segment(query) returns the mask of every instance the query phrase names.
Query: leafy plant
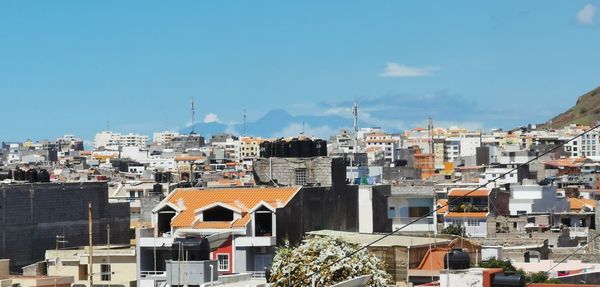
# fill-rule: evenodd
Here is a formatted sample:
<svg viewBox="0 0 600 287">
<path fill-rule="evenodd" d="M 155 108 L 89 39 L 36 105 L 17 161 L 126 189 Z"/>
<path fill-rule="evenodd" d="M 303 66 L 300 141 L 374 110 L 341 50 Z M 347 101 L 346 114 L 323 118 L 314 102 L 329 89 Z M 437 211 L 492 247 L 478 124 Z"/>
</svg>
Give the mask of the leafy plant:
<svg viewBox="0 0 600 287">
<path fill-rule="evenodd" d="M 461 236 L 464 234 L 464 227 L 458 225 L 452 224 L 445 228 L 440 232 L 443 234 L 447 234 Z"/>
<path fill-rule="evenodd" d="M 365 275 L 372 275 L 372 279 L 368 282 L 368 286 L 383 287 L 392 282 L 391 277 L 384 269 L 384 264 L 376 257 L 363 250 L 358 251 L 359 246 L 340 239 L 325 236 L 306 239 L 298 246 L 291 246 L 288 241 L 282 246 L 277 248 L 272 265 L 270 279 L 273 287 L 294 286 L 311 286 L 311 279 L 309 275 L 315 275 L 317 286 L 330 286 L 343 281 Z M 338 262 L 337 261 L 346 256 L 350 256 Z"/>
</svg>

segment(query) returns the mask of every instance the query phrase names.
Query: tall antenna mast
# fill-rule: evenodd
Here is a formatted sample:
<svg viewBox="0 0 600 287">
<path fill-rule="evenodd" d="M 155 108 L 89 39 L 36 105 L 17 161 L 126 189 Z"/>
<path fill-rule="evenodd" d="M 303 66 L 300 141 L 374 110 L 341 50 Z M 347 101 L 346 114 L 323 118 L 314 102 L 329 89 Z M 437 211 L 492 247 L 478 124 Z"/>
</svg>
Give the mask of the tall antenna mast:
<svg viewBox="0 0 600 287">
<path fill-rule="evenodd" d="M 431 117 L 429 117 L 428 120 L 428 128 L 429 146 L 429 153 L 432 154 L 434 153 L 433 148 L 434 148 L 433 137 L 433 121 Z"/>
<path fill-rule="evenodd" d="M 246 110 L 244 107 L 243 112 L 243 135 L 246 136 Z"/>
<path fill-rule="evenodd" d="M 191 134 L 195 134 L 195 105 L 193 97 L 191 103 L 192 120 L 192 125 Z"/>
<path fill-rule="evenodd" d="M 353 108 L 354 126 L 355 147 L 354 151 L 356 154 L 356 150 L 358 149 L 358 103 L 356 98 L 355 97 Z"/>
</svg>

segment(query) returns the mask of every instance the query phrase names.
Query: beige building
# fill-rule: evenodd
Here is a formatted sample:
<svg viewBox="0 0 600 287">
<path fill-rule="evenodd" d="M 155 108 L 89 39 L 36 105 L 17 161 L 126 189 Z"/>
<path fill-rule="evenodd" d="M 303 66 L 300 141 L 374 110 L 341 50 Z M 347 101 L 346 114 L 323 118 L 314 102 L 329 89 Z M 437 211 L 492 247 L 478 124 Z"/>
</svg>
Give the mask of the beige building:
<svg viewBox="0 0 600 287">
<path fill-rule="evenodd" d="M 128 246 L 117 246 L 107 249 L 106 246 L 95 246 L 93 252 L 93 266 L 92 273 L 95 286 L 102 285 L 100 286 L 109 285 L 115 287 L 125 287 L 136 286 L 136 254 L 135 249 Z M 47 272 L 49 276 L 73 276 L 76 286 L 89 286 L 88 248 L 79 248 L 81 249 L 61 250 L 47 250 L 45 256 L 48 263 Z"/>
<path fill-rule="evenodd" d="M 9 269 L 10 261 L 9 259 L 2 259 L 0 262 L 0 286 L 3 287 L 21 286 L 24 287 L 51 287 L 49 286 L 58 287 L 70 287 L 74 281 L 73 277 L 67 276 L 32 276 L 10 275 Z"/>
</svg>

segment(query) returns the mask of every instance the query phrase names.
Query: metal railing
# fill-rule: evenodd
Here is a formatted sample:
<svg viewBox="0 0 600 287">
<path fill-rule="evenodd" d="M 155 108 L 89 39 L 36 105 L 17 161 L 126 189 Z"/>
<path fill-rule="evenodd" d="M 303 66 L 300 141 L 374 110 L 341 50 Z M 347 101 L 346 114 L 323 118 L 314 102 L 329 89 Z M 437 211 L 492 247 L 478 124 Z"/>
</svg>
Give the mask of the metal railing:
<svg viewBox="0 0 600 287">
<path fill-rule="evenodd" d="M 166 276 L 166 271 L 140 271 L 140 277 L 143 278 L 155 276 Z"/>
<path fill-rule="evenodd" d="M 266 272 L 264 271 L 251 271 L 252 275 L 252 279 L 265 279 L 266 277 Z"/>
</svg>

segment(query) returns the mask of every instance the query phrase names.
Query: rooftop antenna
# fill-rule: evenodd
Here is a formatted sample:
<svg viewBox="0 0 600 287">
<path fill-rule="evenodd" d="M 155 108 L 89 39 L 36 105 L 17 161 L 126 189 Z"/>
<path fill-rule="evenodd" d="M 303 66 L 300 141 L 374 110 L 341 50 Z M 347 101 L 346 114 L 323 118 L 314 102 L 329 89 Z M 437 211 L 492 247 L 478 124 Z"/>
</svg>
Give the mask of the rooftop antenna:
<svg viewBox="0 0 600 287">
<path fill-rule="evenodd" d="M 430 149 L 429 153 L 433 154 L 433 150 L 434 146 L 433 141 L 433 121 L 431 117 L 429 117 L 428 120 L 428 129 L 429 145 L 429 149 Z"/>
<path fill-rule="evenodd" d="M 353 111 L 354 125 L 355 147 L 354 152 L 356 152 L 356 150 L 358 147 L 358 103 L 357 98 L 355 98 L 352 110 Z"/>
<path fill-rule="evenodd" d="M 243 135 L 246 136 L 246 110 L 247 109 L 243 108 Z"/>
<path fill-rule="evenodd" d="M 191 103 L 192 120 L 192 126 L 190 134 L 195 134 L 195 105 L 193 97 Z"/>
</svg>

